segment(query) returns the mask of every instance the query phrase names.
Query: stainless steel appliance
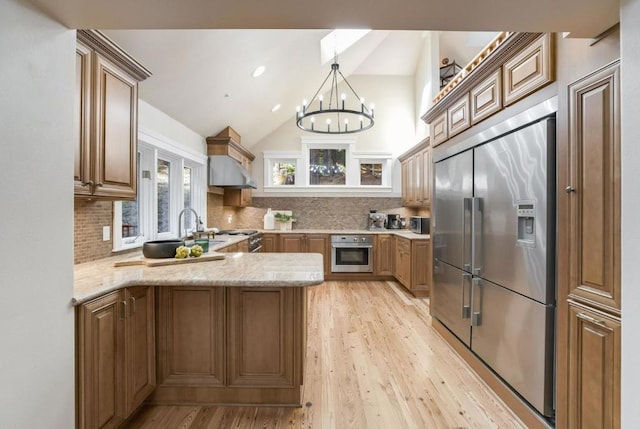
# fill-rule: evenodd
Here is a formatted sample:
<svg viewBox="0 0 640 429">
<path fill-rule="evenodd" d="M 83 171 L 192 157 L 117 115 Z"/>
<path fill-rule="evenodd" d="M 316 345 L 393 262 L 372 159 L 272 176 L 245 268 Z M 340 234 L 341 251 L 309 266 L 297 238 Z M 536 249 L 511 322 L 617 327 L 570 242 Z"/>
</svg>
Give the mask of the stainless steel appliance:
<svg viewBox="0 0 640 429">
<path fill-rule="evenodd" d="M 445 159 L 435 159 L 434 285 L 432 295 L 432 314 L 541 414 L 548 417 L 553 415 L 555 282 L 555 118 L 544 118 L 520 129 Z"/>
<path fill-rule="evenodd" d="M 387 215 L 383 213 L 378 213 L 374 211 L 368 214 L 368 224 L 367 229 L 371 231 L 382 230 L 386 230 L 387 220 Z"/>
<path fill-rule="evenodd" d="M 218 235 L 242 235 L 249 236 L 248 241 L 248 252 L 253 253 L 261 252 L 262 248 L 263 234 L 256 230 L 223 230 L 218 233 Z"/>
<path fill-rule="evenodd" d="M 420 234 L 430 234 L 430 217 L 412 216 L 410 218 L 410 223 L 409 228 L 412 232 Z"/>
<path fill-rule="evenodd" d="M 331 272 L 337 273 L 352 272 L 373 272 L 372 243 L 372 235 L 331 235 Z"/>
<path fill-rule="evenodd" d="M 387 229 L 401 229 L 401 219 L 399 214 L 388 214 L 387 217 Z"/>
</svg>

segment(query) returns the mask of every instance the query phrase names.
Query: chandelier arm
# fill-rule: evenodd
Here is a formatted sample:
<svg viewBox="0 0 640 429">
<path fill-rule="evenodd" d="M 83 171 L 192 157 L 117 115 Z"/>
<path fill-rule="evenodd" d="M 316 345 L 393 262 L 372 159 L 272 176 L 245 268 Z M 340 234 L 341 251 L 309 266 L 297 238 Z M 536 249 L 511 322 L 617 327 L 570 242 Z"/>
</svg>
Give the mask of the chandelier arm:
<svg viewBox="0 0 640 429">
<path fill-rule="evenodd" d="M 338 70 L 338 72 L 343 79 L 343 80 L 351 90 L 358 100 L 360 100 L 360 98 L 359 96 L 347 80 L 342 73 Z M 366 105 L 362 104 L 363 108 L 368 112 L 369 110 Z"/>
<path fill-rule="evenodd" d="M 320 86 L 317 91 L 309 102 L 309 107 L 312 103 L 316 98 L 322 89 L 329 78 L 333 72 L 334 71 L 330 71 L 323 82 Z"/>
</svg>

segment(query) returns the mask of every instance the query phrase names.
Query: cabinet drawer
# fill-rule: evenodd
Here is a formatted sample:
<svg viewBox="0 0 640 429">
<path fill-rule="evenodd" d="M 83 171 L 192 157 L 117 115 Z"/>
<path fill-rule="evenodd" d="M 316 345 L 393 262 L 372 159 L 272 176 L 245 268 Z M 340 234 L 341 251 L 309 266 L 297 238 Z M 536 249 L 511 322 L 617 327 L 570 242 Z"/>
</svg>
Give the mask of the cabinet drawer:
<svg viewBox="0 0 640 429">
<path fill-rule="evenodd" d="M 470 90 L 470 111 L 471 123 L 475 124 L 485 119 L 502 108 L 502 81 L 501 76 L 502 70 L 498 69 L 489 77 Z"/>
<path fill-rule="evenodd" d="M 430 127 L 431 145 L 434 147 L 440 144 L 448 139 L 447 116 L 447 112 L 444 112 L 439 116 L 431 122 Z"/>
<path fill-rule="evenodd" d="M 504 64 L 503 73 L 504 105 L 507 106 L 530 94 L 553 80 L 553 69 L 552 42 L 549 32 L 545 34 Z"/>
<path fill-rule="evenodd" d="M 448 115 L 448 139 L 467 129 L 471 123 L 469 113 L 469 94 L 466 94 L 449 108 L 447 113 Z"/>
</svg>

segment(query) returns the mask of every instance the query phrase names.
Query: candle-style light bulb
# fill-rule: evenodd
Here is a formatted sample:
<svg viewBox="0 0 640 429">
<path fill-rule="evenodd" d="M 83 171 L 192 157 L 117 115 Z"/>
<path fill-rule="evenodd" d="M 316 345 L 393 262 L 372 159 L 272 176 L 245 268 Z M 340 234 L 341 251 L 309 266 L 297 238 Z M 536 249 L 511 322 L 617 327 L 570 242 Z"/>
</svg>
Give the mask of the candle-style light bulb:
<svg viewBox="0 0 640 429">
<path fill-rule="evenodd" d="M 320 110 L 322 110 L 323 98 L 322 94 L 321 96 L 320 94 L 319 99 Z"/>
<path fill-rule="evenodd" d="M 299 105 L 297 106 L 296 107 L 296 111 L 297 113 L 296 112 L 297 117 L 300 117 L 301 115 L 301 109 Z"/>
<path fill-rule="evenodd" d="M 371 113 L 372 118 L 374 115 L 374 110 L 375 106 L 374 103 L 371 103 L 370 105 Z"/>
<path fill-rule="evenodd" d="M 360 127 L 362 130 L 363 126 L 363 116 L 359 116 L 360 122 Z"/>
<path fill-rule="evenodd" d="M 362 96 L 360 99 L 361 106 L 361 110 L 364 114 L 365 103 L 364 105 L 365 101 L 365 100 Z"/>
<path fill-rule="evenodd" d="M 331 119 L 327 119 L 326 121 L 327 125 L 327 130 L 329 133 L 330 129 Z"/>
<path fill-rule="evenodd" d="M 345 106 L 346 94 L 344 93 L 341 94 L 342 106 L 342 110 L 346 109 L 345 108 Z"/>
<path fill-rule="evenodd" d="M 345 118 L 344 121 L 345 132 L 348 131 L 348 118 Z"/>
<path fill-rule="evenodd" d="M 311 129 L 313 132 L 314 128 L 315 122 L 315 117 L 311 117 Z"/>
<path fill-rule="evenodd" d="M 303 107 L 302 109 L 303 113 L 306 113 L 307 101 L 307 99 L 304 99 L 302 105 L 303 103 Z"/>
</svg>

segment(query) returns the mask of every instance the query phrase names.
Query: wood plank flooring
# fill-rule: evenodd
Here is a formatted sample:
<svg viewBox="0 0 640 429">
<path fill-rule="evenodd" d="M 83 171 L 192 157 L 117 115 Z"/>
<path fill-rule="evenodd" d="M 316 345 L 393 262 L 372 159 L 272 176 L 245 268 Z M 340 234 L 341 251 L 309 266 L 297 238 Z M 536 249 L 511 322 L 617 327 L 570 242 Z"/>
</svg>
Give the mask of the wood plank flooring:
<svg viewBox="0 0 640 429">
<path fill-rule="evenodd" d="M 396 282 L 327 282 L 309 290 L 308 341 L 302 408 L 279 408 L 196 406 L 145 406 L 126 427 L 155 429 L 254 428 L 356 428 L 360 429 L 381 428 L 387 429 L 404 428 L 525 428 L 520 421 L 469 368 L 432 328 L 427 299 L 413 298 Z"/>
</svg>

